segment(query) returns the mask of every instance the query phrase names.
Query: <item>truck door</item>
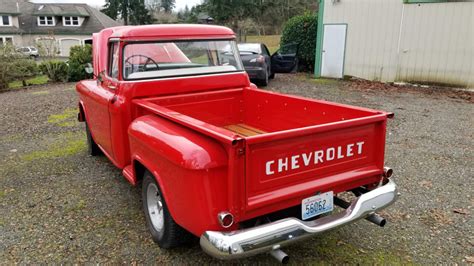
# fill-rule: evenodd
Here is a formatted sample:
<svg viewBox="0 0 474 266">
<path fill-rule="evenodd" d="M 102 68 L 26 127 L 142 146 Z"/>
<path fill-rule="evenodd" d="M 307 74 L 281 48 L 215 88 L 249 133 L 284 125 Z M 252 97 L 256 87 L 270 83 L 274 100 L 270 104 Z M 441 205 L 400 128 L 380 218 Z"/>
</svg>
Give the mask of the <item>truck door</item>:
<svg viewBox="0 0 474 266">
<path fill-rule="evenodd" d="M 118 65 L 119 63 L 119 42 L 109 42 L 108 57 L 108 69 L 100 73 L 100 79 L 99 86 L 94 90 L 90 92 L 91 100 L 88 105 L 88 122 L 91 124 L 90 127 L 92 135 L 95 141 L 109 156 L 114 157 L 111 142 L 111 125 L 109 107 L 115 96 L 119 69 Z"/>
<path fill-rule="evenodd" d="M 280 49 L 275 52 L 271 57 L 271 65 L 273 73 L 287 73 L 291 72 L 296 69 L 298 62 L 297 58 L 298 44 L 292 43 L 294 44 L 288 44 L 280 47 Z"/>
</svg>

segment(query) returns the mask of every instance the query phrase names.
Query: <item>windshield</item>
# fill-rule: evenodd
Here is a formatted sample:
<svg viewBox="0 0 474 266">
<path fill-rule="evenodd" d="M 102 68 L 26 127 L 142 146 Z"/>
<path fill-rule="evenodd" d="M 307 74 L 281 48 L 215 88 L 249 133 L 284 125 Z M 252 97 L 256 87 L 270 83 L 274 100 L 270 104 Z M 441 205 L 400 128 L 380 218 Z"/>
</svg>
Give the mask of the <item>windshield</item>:
<svg viewBox="0 0 474 266">
<path fill-rule="evenodd" d="M 241 43 L 237 45 L 240 52 L 240 54 L 259 54 L 261 53 L 261 49 L 260 44 L 256 43 Z"/>
<path fill-rule="evenodd" d="M 124 79 L 145 79 L 178 76 L 200 75 L 205 74 L 219 73 L 239 71 L 243 70 L 241 60 L 237 53 L 236 45 L 233 40 L 209 40 L 205 41 L 183 41 L 161 42 L 131 43 L 126 45 L 124 49 L 124 54 L 123 73 Z"/>
</svg>

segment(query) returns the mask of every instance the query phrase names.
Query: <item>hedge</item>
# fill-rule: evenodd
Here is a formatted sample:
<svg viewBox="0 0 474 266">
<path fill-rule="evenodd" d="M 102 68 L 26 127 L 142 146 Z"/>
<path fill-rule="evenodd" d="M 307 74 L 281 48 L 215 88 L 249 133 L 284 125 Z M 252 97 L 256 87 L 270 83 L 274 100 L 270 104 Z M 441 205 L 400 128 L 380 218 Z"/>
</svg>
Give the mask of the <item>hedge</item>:
<svg viewBox="0 0 474 266">
<path fill-rule="evenodd" d="M 281 46 L 292 43 L 298 43 L 299 47 L 298 48 L 299 70 L 302 71 L 312 71 L 314 67 L 315 59 L 316 40 L 317 26 L 317 15 L 307 12 L 303 15 L 296 16 L 291 18 L 285 23 L 281 39 Z"/>
</svg>

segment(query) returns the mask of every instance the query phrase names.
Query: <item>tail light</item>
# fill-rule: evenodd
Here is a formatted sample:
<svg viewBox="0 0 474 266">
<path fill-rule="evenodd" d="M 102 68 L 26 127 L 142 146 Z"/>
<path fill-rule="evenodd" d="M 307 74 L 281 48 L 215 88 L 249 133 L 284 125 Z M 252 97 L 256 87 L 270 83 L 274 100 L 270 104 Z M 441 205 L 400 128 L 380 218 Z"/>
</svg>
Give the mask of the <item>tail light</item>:
<svg viewBox="0 0 474 266">
<path fill-rule="evenodd" d="M 265 61 L 265 57 L 261 55 L 259 55 L 259 56 L 250 60 L 250 62 L 255 63 L 255 62 L 260 63 L 266 62 Z"/>
<path fill-rule="evenodd" d="M 228 228 L 233 225 L 234 221 L 234 218 L 232 214 L 228 212 L 220 212 L 218 215 L 218 220 L 220 225 L 224 228 Z"/>
</svg>

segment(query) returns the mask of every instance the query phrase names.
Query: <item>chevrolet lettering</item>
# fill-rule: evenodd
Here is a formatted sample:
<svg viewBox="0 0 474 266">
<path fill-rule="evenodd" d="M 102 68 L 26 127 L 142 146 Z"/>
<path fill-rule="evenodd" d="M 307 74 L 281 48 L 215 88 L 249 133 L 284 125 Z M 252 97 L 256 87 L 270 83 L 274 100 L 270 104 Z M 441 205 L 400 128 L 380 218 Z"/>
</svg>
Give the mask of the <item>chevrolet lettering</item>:
<svg viewBox="0 0 474 266">
<path fill-rule="evenodd" d="M 362 154 L 362 149 L 364 143 L 362 140 L 361 142 L 353 143 L 342 146 L 332 147 L 322 150 L 317 150 L 312 152 L 304 153 L 266 162 L 266 174 L 271 175 L 278 171 L 278 173 L 290 170 L 298 169 L 301 167 L 307 167 L 307 166 L 320 164 L 324 162 L 342 159 L 348 157 L 356 156 Z"/>
<path fill-rule="evenodd" d="M 124 26 L 105 29 L 93 35 L 93 64 L 86 69 L 93 71 L 94 79 L 80 81 L 76 86 L 78 94 L 78 120 L 84 122 L 90 156 L 104 155 L 121 171 L 125 179 L 133 186 L 140 186 L 144 215 L 150 236 L 161 248 L 174 248 L 198 238 L 204 252 L 217 259 L 237 259 L 267 252 L 284 262 L 288 256 L 280 249 L 297 241 L 364 219 L 381 226 L 387 222 L 376 213 L 396 201 L 397 187 L 391 178 L 392 170 L 384 165 L 387 120 L 394 115 L 388 112 L 283 94 L 260 89 L 250 82 L 241 62 L 234 32 L 226 27 L 207 25 L 164 25 Z M 355 194 L 350 201 L 342 200 L 338 195 L 344 191 Z"/>
</svg>

